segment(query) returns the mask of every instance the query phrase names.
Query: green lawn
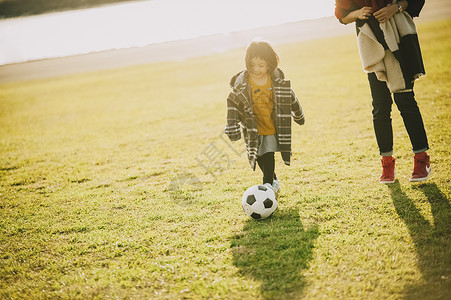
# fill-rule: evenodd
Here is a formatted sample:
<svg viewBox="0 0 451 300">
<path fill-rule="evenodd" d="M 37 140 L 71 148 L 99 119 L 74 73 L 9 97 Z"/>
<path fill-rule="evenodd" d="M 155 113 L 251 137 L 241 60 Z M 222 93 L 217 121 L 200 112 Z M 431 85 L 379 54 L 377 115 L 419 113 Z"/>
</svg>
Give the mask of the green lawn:
<svg viewBox="0 0 451 300">
<path fill-rule="evenodd" d="M 277 173 L 282 183 L 278 211 L 268 220 L 256 221 L 245 216 L 241 207 L 241 196 L 248 187 L 261 181 L 261 173 L 250 169 L 240 142 L 230 144 L 223 134 L 229 78 L 244 66 L 244 49 L 178 62 L 166 62 L 91 73 L 0 85 L 0 299 L 81 298 L 166 299 L 445 299 L 451 295 L 451 213 L 449 200 L 451 195 L 451 107 L 451 24 L 450 20 L 420 25 L 419 30 L 427 76 L 417 82 L 415 90 L 429 137 L 433 174 L 430 180 L 420 185 L 407 182 L 414 164 L 410 144 L 397 109 L 393 111 L 398 180 L 392 185 L 379 185 L 380 163 L 371 121 L 371 102 L 366 75 L 362 72 L 354 35 L 278 46 L 281 64 L 305 110 L 307 124 L 301 127 L 294 124 L 292 166 L 286 167 L 277 154 Z"/>
</svg>

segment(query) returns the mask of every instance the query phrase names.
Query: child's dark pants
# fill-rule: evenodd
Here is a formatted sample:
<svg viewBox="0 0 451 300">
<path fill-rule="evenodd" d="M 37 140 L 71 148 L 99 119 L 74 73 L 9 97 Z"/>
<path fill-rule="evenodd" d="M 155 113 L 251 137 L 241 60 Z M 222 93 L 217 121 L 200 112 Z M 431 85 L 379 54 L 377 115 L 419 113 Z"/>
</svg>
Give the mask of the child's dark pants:
<svg viewBox="0 0 451 300">
<path fill-rule="evenodd" d="M 273 180 L 277 178 L 275 172 L 275 161 L 274 152 L 268 152 L 260 156 L 257 157 L 257 162 L 259 166 L 263 173 L 263 184 L 268 183 L 273 184 Z"/>
</svg>

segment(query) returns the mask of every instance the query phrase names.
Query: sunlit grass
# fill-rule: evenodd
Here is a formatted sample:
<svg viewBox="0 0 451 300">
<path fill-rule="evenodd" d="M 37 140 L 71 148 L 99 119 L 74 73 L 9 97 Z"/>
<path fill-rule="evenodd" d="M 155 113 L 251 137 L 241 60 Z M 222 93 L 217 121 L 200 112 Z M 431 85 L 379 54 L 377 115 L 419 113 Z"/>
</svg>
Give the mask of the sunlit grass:
<svg viewBox="0 0 451 300">
<path fill-rule="evenodd" d="M 417 299 L 443 299 L 450 294 L 450 160 L 451 21 L 420 25 L 419 29 L 427 76 L 416 84 L 416 93 L 430 139 L 433 174 L 426 184 L 410 184 L 408 180 L 413 164 L 409 141 L 396 108 L 393 112 L 398 182 L 390 186 L 378 184 L 380 164 L 372 127 L 369 88 L 361 68 L 354 36 L 350 36 L 277 46 L 283 70 L 292 83 L 306 113 L 306 126 L 294 125 L 293 164 L 286 168 L 277 154 L 277 173 L 282 182 L 278 211 L 270 219 L 260 222 L 248 219 L 241 210 L 240 197 L 247 187 L 260 182 L 261 174 L 250 169 L 240 144 L 230 145 L 221 134 L 225 124 L 225 101 L 230 77 L 243 67 L 243 49 L 185 61 L 161 63 L 26 82 L 0 85 L 0 292 L 1 298 L 95 298 L 196 299 L 207 298 L 240 299 L 252 298 L 273 299 L 321 298 L 370 299 L 404 298 Z M 210 164 L 207 157 L 212 149 L 219 149 L 219 166 Z M 209 166 L 210 175 L 199 161 Z"/>
</svg>

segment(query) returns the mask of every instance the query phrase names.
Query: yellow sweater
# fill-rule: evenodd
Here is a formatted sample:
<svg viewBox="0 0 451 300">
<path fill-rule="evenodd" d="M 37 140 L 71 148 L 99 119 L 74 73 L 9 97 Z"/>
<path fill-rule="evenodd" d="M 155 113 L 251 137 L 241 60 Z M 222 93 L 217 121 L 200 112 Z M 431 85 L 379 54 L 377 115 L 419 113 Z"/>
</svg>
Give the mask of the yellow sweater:
<svg viewBox="0 0 451 300">
<path fill-rule="evenodd" d="M 258 85 L 253 82 L 250 76 L 250 82 L 251 86 L 253 109 L 257 125 L 259 135 L 274 135 L 276 132 L 275 128 L 274 123 L 271 117 L 274 105 L 273 97 L 272 82 L 269 77 L 267 81 L 264 85 Z"/>
</svg>

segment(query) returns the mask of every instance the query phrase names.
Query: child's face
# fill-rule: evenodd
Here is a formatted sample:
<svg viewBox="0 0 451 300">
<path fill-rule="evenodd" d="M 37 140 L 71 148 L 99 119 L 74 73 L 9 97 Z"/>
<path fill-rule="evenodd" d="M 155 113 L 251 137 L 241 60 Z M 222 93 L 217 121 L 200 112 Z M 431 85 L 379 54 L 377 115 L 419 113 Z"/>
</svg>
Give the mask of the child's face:
<svg viewBox="0 0 451 300">
<path fill-rule="evenodd" d="M 256 80 L 266 78 L 269 69 L 268 65 L 266 61 L 258 57 L 256 57 L 251 59 L 251 63 L 249 72 L 253 79 Z"/>
</svg>

